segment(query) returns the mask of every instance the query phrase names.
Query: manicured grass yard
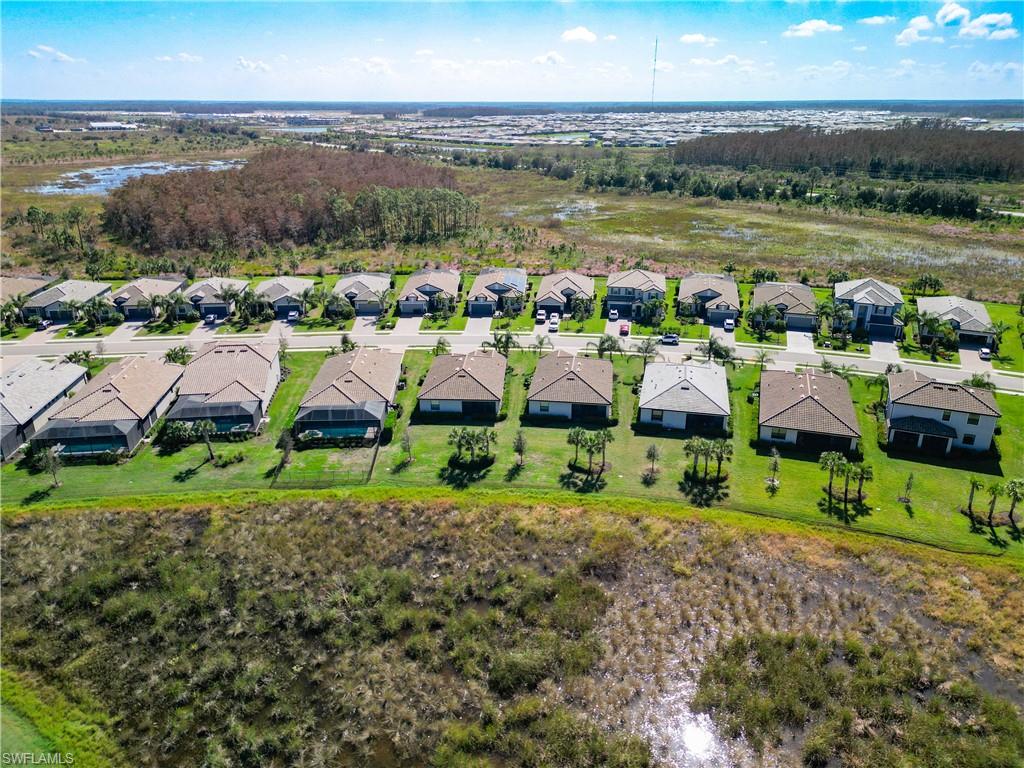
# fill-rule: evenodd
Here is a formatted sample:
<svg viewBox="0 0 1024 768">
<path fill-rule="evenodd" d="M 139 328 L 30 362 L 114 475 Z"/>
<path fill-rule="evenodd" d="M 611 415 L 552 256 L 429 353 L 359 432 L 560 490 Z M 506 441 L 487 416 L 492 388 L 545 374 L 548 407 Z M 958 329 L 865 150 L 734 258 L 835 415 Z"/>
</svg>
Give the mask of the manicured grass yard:
<svg viewBox="0 0 1024 768">
<path fill-rule="evenodd" d="M 101 338 L 110 335 L 115 329 L 119 327 L 120 323 L 112 324 L 105 324 L 93 329 L 88 329 L 84 322 L 77 322 L 79 323 L 70 324 L 57 333 L 55 338 Z"/>
<path fill-rule="evenodd" d="M 181 321 L 169 325 L 162 322 L 156 324 L 148 323 L 139 330 L 137 335 L 143 336 L 148 335 L 188 335 L 199 325 L 199 321 Z"/>
<path fill-rule="evenodd" d="M 35 326 L 23 325 L 18 325 L 10 330 L 4 326 L 0 327 L 0 339 L 13 341 L 22 339 L 32 334 L 35 330 Z"/>
<path fill-rule="evenodd" d="M 912 339 L 909 338 L 898 344 L 900 358 L 952 365 L 960 365 L 960 356 L 959 351 L 949 352 L 944 352 L 948 357 L 943 357 L 939 349 L 934 358 L 927 347 L 923 348 Z"/>
<path fill-rule="evenodd" d="M 985 303 L 993 323 L 1004 322 L 1010 326 L 1010 330 L 1004 334 L 997 355 L 993 355 L 992 362 L 994 368 L 1024 373 L 1024 339 L 1022 339 L 1022 332 L 1018 330 L 1018 325 L 1024 321 L 1016 305 L 996 303 Z"/>
<path fill-rule="evenodd" d="M 263 334 L 269 331 L 273 321 L 245 324 L 241 324 L 239 320 L 233 318 L 229 318 L 217 329 L 216 333 L 225 335 L 230 334 Z"/>
<path fill-rule="evenodd" d="M 603 304 L 607 291 L 607 279 L 599 276 L 595 281 L 595 310 L 592 316 L 581 323 L 568 318 L 563 320 L 559 328 L 560 333 L 604 334 L 607 318 L 603 310 Z"/>
<path fill-rule="evenodd" d="M 161 454 L 150 444 L 145 445 L 129 460 L 121 464 L 109 466 L 86 464 L 67 465 L 60 472 L 61 487 L 51 490 L 49 476 L 30 472 L 13 464 L 4 465 L 1 473 L 5 501 L 25 502 L 137 494 L 179 492 L 185 494 L 189 491 L 268 486 L 270 475 L 281 455 L 275 444 L 282 429 L 291 424 L 302 396 L 325 358 L 323 352 L 291 352 L 286 364 L 293 372 L 280 386 L 270 406 L 270 422 L 261 435 L 244 442 L 214 442 L 217 453 L 243 452 L 245 461 L 218 469 L 207 463 L 206 445 L 195 444 L 170 454 Z"/>
<path fill-rule="evenodd" d="M 736 327 L 733 334 L 735 341 L 766 346 L 775 346 L 781 348 L 785 348 L 786 344 L 786 338 L 785 331 L 775 331 L 770 329 L 762 336 L 750 329 L 745 322 Z"/>
<path fill-rule="evenodd" d="M 338 319 L 327 318 L 323 316 L 323 307 L 317 307 L 301 318 L 292 327 L 297 332 L 326 331 L 346 331 L 351 330 L 355 322 L 355 317 L 343 321 Z"/>
</svg>

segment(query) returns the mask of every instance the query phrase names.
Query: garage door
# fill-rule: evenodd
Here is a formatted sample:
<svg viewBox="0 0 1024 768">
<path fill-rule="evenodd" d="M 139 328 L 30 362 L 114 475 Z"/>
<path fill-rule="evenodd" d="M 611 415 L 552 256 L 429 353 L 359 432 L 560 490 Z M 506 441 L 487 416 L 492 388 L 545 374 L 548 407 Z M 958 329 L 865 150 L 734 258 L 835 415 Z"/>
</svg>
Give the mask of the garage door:
<svg viewBox="0 0 1024 768">
<path fill-rule="evenodd" d="M 474 302 L 469 304 L 469 315 L 476 317 L 492 316 L 494 312 L 494 305 L 488 302 Z"/>
<path fill-rule="evenodd" d="M 815 322 L 813 317 L 797 315 L 789 315 L 786 319 L 786 326 L 788 330 L 805 331 L 813 331 Z"/>
</svg>

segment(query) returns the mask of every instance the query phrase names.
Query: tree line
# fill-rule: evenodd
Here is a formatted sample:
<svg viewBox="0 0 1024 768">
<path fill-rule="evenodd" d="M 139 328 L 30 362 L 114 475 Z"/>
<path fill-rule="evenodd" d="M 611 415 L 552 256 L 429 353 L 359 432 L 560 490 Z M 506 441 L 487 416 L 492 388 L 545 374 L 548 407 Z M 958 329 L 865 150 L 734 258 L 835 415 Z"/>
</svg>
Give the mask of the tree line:
<svg viewBox="0 0 1024 768">
<path fill-rule="evenodd" d="M 245 250 L 281 243 L 304 245 L 334 242 L 356 245 L 385 242 L 423 243 L 434 239 L 454 237 L 475 224 L 479 204 L 455 189 L 451 170 L 385 154 L 341 152 L 318 147 L 275 147 L 259 153 L 240 168 L 213 172 L 204 169 L 134 178 L 112 193 L 104 205 L 103 224 L 109 233 L 149 250 L 231 247 Z"/>
</svg>

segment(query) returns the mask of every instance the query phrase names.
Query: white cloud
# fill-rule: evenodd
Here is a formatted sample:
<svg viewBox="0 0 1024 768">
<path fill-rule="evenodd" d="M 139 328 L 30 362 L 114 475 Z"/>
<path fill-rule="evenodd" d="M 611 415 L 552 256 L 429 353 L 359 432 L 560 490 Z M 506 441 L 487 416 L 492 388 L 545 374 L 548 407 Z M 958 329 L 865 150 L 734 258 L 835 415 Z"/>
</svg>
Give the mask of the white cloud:
<svg viewBox="0 0 1024 768">
<path fill-rule="evenodd" d="M 236 68 L 244 71 L 255 72 L 269 72 L 271 68 L 268 64 L 261 60 L 250 60 L 243 56 L 239 56 L 236 62 Z"/>
<path fill-rule="evenodd" d="M 565 42 L 580 42 L 591 43 L 596 42 L 597 36 L 594 32 L 583 26 L 577 26 L 577 27 L 565 30 L 561 35 L 561 40 Z"/>
<path fill-rule="evenodd" d="M 661 72 L 671 72 L 675 69 L 674 64 L 668 61 L 659 61 L 655 66 L 656 71 Z"/>
<path fill-rule="evenodd" d="M 616 41 L 618 39 L 616 35 L 612 34 L 608 34 L 610 35 L 605 35 L 602 39 L 605 41 L 612 42 Z"/>
<path fill-rule="evenodd" d="M 708 47 L 712 47 L 720 41 L 718 38 L 704 35 L 703 33 L 689 33 L 681 36 L 679 40 L 681 43 L 689 45 L 704 45 Z"/>
<path fill-rule="evenodd" d="M 61 63 L 84 63 L 87 61 L 83 58 L 77 58 L 70 55 L 51 46 L 40 44 L 28 51 L 28 55 L 34 58 L 42 60 L 48 60 Z"/>
<path fill-rule="evenodd" d="M 415 51 L 415 55 L 418 57 L 426 57 L 434 55 L 434 51 L 430 49 L 420 49 Z"/>
<path fill-rule="evenodd" d="M 975 61 L 969 67 L 967 71 L 969 77 L 978 80 L 999 80 L 1003 79 L 1008 80 L 1021 77 L 1022 73 L 1022 65 L 1018 62 L 994 62 L 990 64 L 984 63 L 980 61 Z"/>
<path fill-rule="evenodd" d="M 868 50 L 868 47 L 865 45 L 857 45 L 859 46 L 854 46 L 852 50 L 858 52 L 864 52 Z"/>
<path fill-rule="evenodd" d="M 531 60 L 531 63 L 539 65 L 550 66 L 559 66 L 565 64 L 565 58 L 556 51 L 550 51 L 546 53 L 539 55 Z"/>
<path fill-rule="evenodd" d="M 911 19 L 906 28 L 896 35 L 895 40 L 896 44 L 902 46 L 908 46 L 920 42 L 943 42 L 943 37 L 924 35 L 920 33 L 932 30 L 935 26 L 929 18 L 924 15 L 920 15 Z"/>
<path fill-rule="evenodd" d="M 783 34 L 784 37 L 812 37 L 816 34 L 826 32 L 835 32 L 842 31 L 843 27 L 840 25 L 832 24 L 823 19 L 811 19 L 795 25 L 790 25 Z"/>
<path fill-rule="evenodd" d="M 739 67 L 744 67 L 753 64 L 753 60 L 747 59 L 742 59 L 733 53 L 717 59 L 701 58 L 693 58 L 688 61 L 692 66 L 709 67 L 720 67 L 728 65 L 735 65 Z"/>
<path fill-rule="evenodd" d="M 826 65 L 808 65 L 797 68 L 797 73 L 808 79 L 843 79 L 851 73 L 853 66 L 850 62 L 843 60 L 836 60 L 832 64 Z"/>
<path fill-rule="evenodd" d="M 896 16 L 883 16 L 879 15 L 859 19 L 858 23 L 863 25 L 876 26 L 884 25 L 896 21 Z"/>
<path fill-rule="evenodd" d="M 1017 30 L 1012 28 L 1013 19 L 1010 13 L 988 13 L 969 20 L 965 19 L 960 28 L 959 36 L 976 39 L 993 39 L 997 40 L 1017 38 Z"/>
<path fill-rule="evenodd" d="M 199 55 L 195 55 L 185 52 L 181 52 L 175 55 L 166 55 L 154 57 L 156 61 L 167 62 L 199 63 L 203 61 L 203 57 Z"/>
<path fill-rule="evenodd" d="M 937 11 L 935 19 L 938 24 L 944 26 L 957 21 L 961 22 L 966 21 L 970 18 L 970 13 L 967 9 L 955 2 L 947 2 Z"/>
<path fill-rule="evenodd" d="M 382 57 L 374 56 L 360 62 L 363 70 L 367 73 L 373 75 L 389 75 L 394 74 L 389 61 Z"/>
</svg>

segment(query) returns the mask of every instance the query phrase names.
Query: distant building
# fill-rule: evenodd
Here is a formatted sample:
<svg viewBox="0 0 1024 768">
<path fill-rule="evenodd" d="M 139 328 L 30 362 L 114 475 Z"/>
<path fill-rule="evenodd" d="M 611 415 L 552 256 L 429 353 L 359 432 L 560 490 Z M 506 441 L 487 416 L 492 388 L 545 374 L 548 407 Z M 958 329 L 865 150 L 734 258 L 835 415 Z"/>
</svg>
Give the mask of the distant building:
<svg viewBox="0 0 1024 768">
<path fill-rule="evenodd" d="M 126 123 L 114 121 L 98 121 L 89 123 L 89 131 L 134 131 L 138 129 L 138 125 L 134 123 Z"/>
<path fill-rule="evenodd" d="M 286 319 L 291 312 L 296 312 L 300 315 L 304 315 L 307 309 L 303 295 L 305 291 L 314 287 L 315 283 L 311 279 L 288 276 L 280 276 L 262 282 L 255 288 L 255 293 L 272 304 L 275 316 L 279 319 Z"/>
<path fill-rule="evenodd" d="M 343 275 L 334 286 L 332 294 L 345 298 L 359 315 L 375 315 L 380 313 L 382 308 L 381 299 L 391 287 L 391 276 L 386 273 L 373 273 L 362 272 Z"/>
<path fill-rule="evenodd" d="M 0 281 L 0 300 L 5 302 L 16 296 L 21 295 L 31 297 L 43 290 L 53 281 L 53 277 L 39 276 L 5 276 Z"/>
<path fill-rule="evenodd" d="M 166 297 L 181 290 L 187 284 L 183 278 L 155 278 L 143 277 L 135 280 L 123 286 L 111 295 L 112 304 L 129 320 L 141 321 L 155 318 L 159 313 L 152 303 L 153 299 L 157 297 Z"/>
</svg>

